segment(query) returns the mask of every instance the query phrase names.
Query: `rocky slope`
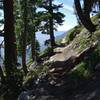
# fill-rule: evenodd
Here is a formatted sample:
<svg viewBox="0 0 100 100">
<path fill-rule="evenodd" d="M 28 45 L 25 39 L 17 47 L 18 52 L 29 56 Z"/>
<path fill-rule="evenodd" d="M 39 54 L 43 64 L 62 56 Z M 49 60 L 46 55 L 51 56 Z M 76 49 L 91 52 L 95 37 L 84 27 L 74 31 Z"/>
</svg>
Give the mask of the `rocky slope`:
<svg viewBox="0 0 100 100">
<path fill-rule="evenodd" d="M 100 90 L 99 92 L 100 86 L 100 72 L 99 74 L 100 68 L 100 45 L 100 24 L 99 19 L 100 21 L 100 15 L 98 16 L 97 16 L 93 19 L 95 23 L 97 26 L 97 30 L 93 33 L 89 33 L 88 30 L 87 30 L 81 26 L 80 31 L 77 29 L 78 35 L 74 29 L 72 36 L 74 33 L 74 38 L 70 37 L 72 38 L 67 41 L 69 41 L 66 45 L 65 47 L 59 47 L 55 49 L 56 54 L 50 57 L 51 58 L 47 61 L 45 63 L 43 66 L 47 66 L 49 67 L 46 73 L 44 71 L 36 77 L 32 78 L 28 83 L 27 81 L 25 88 L 29 90 L 26 90 L 19 96 L 19 100 L 23 100 L 20 98 L 23 97 L 28 98 L 25 100 L 100 100 L 100 95 L 99 97 Z"/>
<path fill-rule="evenodd" d="M 94 45 L 97 45 L 100 39 L 100 21 L 99 23 L 100 18 L 99 18 L 100 16 L 98 15 L 99 16 L 95 16 L 99 19 L 95 20 L 96 26 L 97 24 L 97 29 L 94 33 L 90 33 L 89 31 L 84 28 L 81 28 L 80 32 L 76 34 L 76 31 L 75 31 L 72 33 L 77 35 L 73 38 L 73 39 L 68 45 L 64 47 L 60 47 L 55 49 L 56 54 L 54 56 L 50 57 L 50 61 L 48 62 L 53 63 L 55 63 L 56 66 L 65 66 L 61 64 L 65 62 L 67 62 L 68 59 L 73 58 L 71 59 L 76 60 L 74 59 L 80 56 L 80 55 L 89 49 L 91 49 L 91 48 L 96 46 Z M 81 25 L 80 27 L 82 27 Z M 78 30 L 77 28 L 76 30 Z M 57 63 L 58 61 L 58 65 Z M 65 38 L 64 39 L 65 41 Z M 62 40 L 63 42 L 63 39 Z"/>
</svg>

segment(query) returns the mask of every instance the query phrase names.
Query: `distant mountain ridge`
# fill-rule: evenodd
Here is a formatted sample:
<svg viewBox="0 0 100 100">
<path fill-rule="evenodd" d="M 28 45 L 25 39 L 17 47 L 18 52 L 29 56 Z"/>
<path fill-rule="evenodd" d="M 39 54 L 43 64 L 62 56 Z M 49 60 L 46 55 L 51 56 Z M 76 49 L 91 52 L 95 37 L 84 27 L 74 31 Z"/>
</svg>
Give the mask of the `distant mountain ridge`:
<svg viewBox="0 0 100 100">
<path fill-rule="evenodd" d="M 56 41 L 64 38 L 67 34 L 67 32 L 64 32 L 64 33 L 60 35 L 55 37 L 56 39 Z"/>
<path fill-rule="evenodd" d="M 43 33 L 43 37 L 42 39 L 42 35 L 41 33 L 41 37 L 37 35 L 37 37 L 40 43 L 40 48 L 42 52 L 46 47 L 44 44 L 44 41 L 48 39 L 49 39 L 49 35 L 46 35 L 46 38 Z M 61 39 L 65 37 L 67 33 L 68 32 L 62 31 L 56 31 L 55 33 L 55 37 L 56 41 Z"/>
</svg>

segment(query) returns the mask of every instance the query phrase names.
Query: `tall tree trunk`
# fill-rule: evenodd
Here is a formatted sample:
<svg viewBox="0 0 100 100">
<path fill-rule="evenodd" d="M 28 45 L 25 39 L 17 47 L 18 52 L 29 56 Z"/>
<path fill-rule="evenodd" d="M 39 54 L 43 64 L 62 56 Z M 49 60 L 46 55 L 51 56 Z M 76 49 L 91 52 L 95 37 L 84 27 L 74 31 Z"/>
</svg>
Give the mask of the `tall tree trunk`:
<svg viewBox="0 0 100 100">
<path fill-rule="evenodd" d="M 16 49 L 16 42 L 14 30 L 14 22 L 13 7 L 13 0 L 3 0 L 4 6 L 4 20 L 5 18 L 4 22 L 5 20 L 4 25 L 5 25 L 4 28 L 4 33 L 5 31 L 4 35 L 5 49 L 5 63 L 6 75 L 6 79 L 8 80 L 6 80 L 9 91 L 6 95 L 8 95 L 7 98 L 7 100 L 8 100 L 9 97 L 9 100 L 14 100 L 14 99 L 17 94 L 17 93 L 19 90 L 15 75 L 15 71 L 17 70 L 16 64 L 17 60 Z"/>
<path fill-rule="evenodd" d="M 16 68 L 17 70 L 16 65 L 17 61 L 16 46 L 16 42 L 14 30 L 14 22 L 13 7 L 13 0 L 4 0 L 4 16 L 5 22 L 4 31 L 5 31 L 4 35 L 5 49 L 5 65 L 7 76 L 9 76 L 13 73 Z"/>
<path fill-rule="evenodd" d="M 89 21 L 91 21 L 90 16 L 90 12 L 92 11 L 92 7 L 95 0 L 84 0 L 84 7 L 83 11 L 85 18 Z"/>
<path fill-rule="evenodd" d="M 33 26 L 33 27 L 31 35 L 31 50 L 32 58 L 33 62 L 36 61 L 36 32 L 35 34 L 36 30 L 35 23 Z M 30 12 L 31 16 L 31 22 L 33 23 L 35 22 L 33 22 L 33 18 L 35 20 L 36 15 L 35 17 L 36 11 L 35 3 L 31 6 L 33 6 L 33 8 L 31 7 L 30 11 L 32 12 Z"/>
<path fill-rule="evenodd" d="M 22 64 L 24 73 L 27 74 L 28 70 L 27 71 L 26 60 L 26 43 L 27 29 L 27 0 L 23 1 L 24 3 L 23 7 L 24 7 L 23 17 L 24 27 L 24 31 L 22 33 Z"/>
<path fill-rule="evenodd" d="M 51 18 L 49 19 L 50 23 L 50 36 L 51 46 L 53 50 L 55 46 L 56 46 L 54 33 L 53 28 L 53 19 Z"/>
<path fill-rule="evenodd" d="M 5 78 L 1 67 L 0 65 L 0 72 L 1 82 L 4 83 L 5 82 Z"/>
<path fill-rule="evenodd" d="M 56 46 L 54 33 L 53 26 L 53 13 L 52 4 L 52 0 L 49 1 L 51 9 L 50 8 L 49 12 L 51 15 L 49 20 L 50 28 L 50 36 L 51 46 L 53 50 L 55 46 Z"/>
<path fill-rule="evenodd" d="M 87 29 L 91 32 L 94 32 L 96 28 L 94 24 L 92 23 L 89 15 L 90 13 L 90 9 L 92 4 L 91 3 L 93 2 L 90 2 L 90 4 L 87 10 L 87 8 L 83 9 L 88 11 L 87 12 L 85 11 L 83 12 L 80 4 L 80 0 L 74 0 L 76 10 L 80 20 L 81 20 L 82 23 L 85 27 Z M 85 5 L 86 7 L 87 5 L 87 1 Z M 90 0 L 90 1 L 91 1 L 92 0 Z"/>
<path fill-rule="evenodd" d="M 91 10 L 92 12 L 92 7 L 95 0 L 84 0 L 84 9 L 83 7 L 84 13 L 86 13 L 90 14 Z"/>
<path fill-rule="evenodd" d="M 32 36 L 31 44 L 31 48 L 32 58 L 33 61 L 36 61 L 36 40 L 35 31 Z"/>
</svg>

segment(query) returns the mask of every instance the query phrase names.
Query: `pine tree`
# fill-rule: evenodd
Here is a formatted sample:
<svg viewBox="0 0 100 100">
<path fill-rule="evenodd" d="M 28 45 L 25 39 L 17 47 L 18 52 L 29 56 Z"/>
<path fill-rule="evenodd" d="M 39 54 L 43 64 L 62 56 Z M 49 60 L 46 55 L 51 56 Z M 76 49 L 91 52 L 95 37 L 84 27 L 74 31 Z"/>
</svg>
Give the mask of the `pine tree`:
<svg viewBox="0 0 100 100">
<path fill-rule="evenodd" d="M 52 51 L 53 53 L 53 50 L 56 45 L 55 41 L 54 30 L 56 30 L 57 25 L 62 25 L 62 24 L 64 20 L 63 21 L 64 15 L 64 14 L 60 12 L 59 11 L 59 10 L 62 6 L 62 4 L 56 5 L 53 3 L 53 0 L 44 0 L 43 4 L 40 6 L 42 7 L 47 10 L 45 11 L 44 12 L 44 16 L 45 14 L 47 18 L 43 17 L 45 18 L 44 21 L 45 22 L 44 27 L 44 32 L 48 34 L 50 34 L 50 39 Z"/>
<path fill-rule="evenodd" d="M 31 11 L 29 13 L 30 17 L 29 15 L 30 20 L 30 24 L 31 22 L 30 27 L 31 27 L 29 32 L 30 34 L 31 48 L 32 60 L 36 62 L 36 30 L 37 32 L 36 28 L 37 26 L 36 25 L 36 21 L 35 23 L 36 19 L 36 12 L 37 6 L 38 0 L 37 1 L 35 0 L 33 1 L 35 2 L 30 1 L 30 6 L 29 10 Z"/>
<path fill-rule="evenodd" d="M 16 45 L 16 41 L 14 29 L 14 16 L 13 11 L 14 11 L 13 7 L 14 9 L 13 4 L 13 0 L 3 0 L 4 8 L 4 21 L 5 19 L 4 24 L 4 38 L 5 52 L 4 51 L 5 55 L 5 62 L 6 78 L 6 83 L 8 86 L 9 91 L 6 95 L 8 96 L 7 99 L 9 98 L 11 100 L 15 99 L 12 97 L 16 97 L 16 96 L 19 90 L 17 82 L 16 76 L 15 76 L 17 69 L 16 65 L 17 61 Z"/>
<path fill-rule="evenodd" d="M 4 25 L 4 33 L 5 31 L 4 35 L 5 47 L 5 64 L 7 75 L 8 76 L 9 76 L 13 73 L 14 69 L 16 69 L 17 58 L 16 51 L 16 40 L 14 30 L 14 22 L 13 7 L 13 0 L 8 1 L 10 0 L 4 0 L 4 16 L 5 22 L 4 23 L 5 27 Z"/>
<path fill-rule="evenodd" d="M 27 71 L 26 60 L 26 46 L 27 36 L 28 32 L 27 34 L 28 30 L 27 29 L 28 22 L 28 18 L 27 20 L 28 16 L 28 9 L 27 8 L 28 4 L 28 0 L 22 0 L 21 4 L 22 2 L 22 9 L 23 13 L 22 14 L 23 26 L 22 35 L 21 33 L 22 39 L 22 66 L 25 74 L 27 74 L 28 70 Z"/>
<path fill-rule="evenodd" d="M 22 52 L 22 55 L 24 54 L 24 57 L 23 56 L 22 58 L 22 59 L 24 58 L 24 65 L 26 64 L 26 59 L 25 55 L 26 57 L 25 51 L 26 53 L 26 49 L 25 45 L 26 46 L 31 44 L 31 50 L 33 62 L 35 60 L 36 56 L 36 32 L 38 31 L 39 27 L 40 19 L 38 22 L 38 18 L 36 10 L 38 7 L 38 3 L 42 2 L 40 1 L 42 0 L 30 1 L 32 0 L 27 0 L 27 7 L 26 7 L 24 3 L 26 2 L 20 0 L 18 4 L 20 5 L 17 5 L 17 9 L 16 14 L 17 17 L 16 20 L 17 18 L 16 25 L 17 39 L 18 49 L 21 55 Z M 25 25 L 25 20 L 23 19 L 25 19 L 24 15 L 25 17 L 25 13 L 27 13 L 26 16 L 27 14 L 27 19 L 26 17 L 27 22 Z M 25 26 L 27 26 L 26 29 L 26 33 L 24 32 Z M 24 14 L 24 12 L 26 8 L 27 8 L 27 10 Z M 24 43 L 21 42 L 24 40 Z M 24 49 L 23 48 L 23 43 L 24 45 Z M 23 54 L 23 49 L 24 51 L 24 52 Z M 17 12 L 18 10 L 18 14 Z M 23 37 L 24 35 L 24 39 Z"/>
</svg>

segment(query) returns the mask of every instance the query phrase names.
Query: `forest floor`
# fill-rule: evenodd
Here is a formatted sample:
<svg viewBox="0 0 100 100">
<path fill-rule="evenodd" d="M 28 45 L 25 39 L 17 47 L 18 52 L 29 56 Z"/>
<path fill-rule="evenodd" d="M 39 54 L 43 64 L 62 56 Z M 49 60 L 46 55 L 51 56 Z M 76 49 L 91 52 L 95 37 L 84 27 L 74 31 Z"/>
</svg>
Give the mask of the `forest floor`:
<svg viewBox="0 0 100 100">
<path fill-rule="evenodd" d="M 76 89 L 76 90 L 72 92 L 72 94 L 68 96 L 69 97 L 64 100 L 100 100 L 100 72 L 95 74 L 94 74 L 92 78 L 87 81 L 87 82 L 82 85 L 84 86 L 80 86 L 82 87 Z"/>
<path fill-rule="evenodd" d="M 58 75 L 59 79 L 51 79 L 51 76 L 45 76 L 44 78 L 40 79 L 40 80 L 37 86 L 34 86 L 34 79 L 29 82 L 30 83 L 29 87 L 26 87 L 31 90 L 28 90 L 27 93 L 26 98 L 31 98 L 26 100 L 100 100 L 100 72 L 95 72 L 92 76 L 91 78 L 87 79 L 83 79 L 83 77 L 81 77 L 77 79 L 73 80 L 75 81 L 69 79 L 67 74 L 66 74 L 62 76 L 60 74 Z M 19 100 L 21 100 L 20 98 Z"/>
<path fill-rule="evenodd" d="M 64 47 L 60 47 L 55 49 L 55 55 L 51 56 L 49 60 L 50 61 L 54 63 L 56 61 L 55 66 L 47 66 L 49 70 L 48 70 L 46 74 L 44 70 L 43 76 L 41 72 L 40 73 L 38 77 L 34 77 L 27 81 L 25 85 L 24 91 L 20 94 L 19 99 L 20 100 L 100 100 L 100 25 L 99 21 L 97 19 L 96 23 L 98 24 L 97 31 L 92 34 L 92 37 L 91 35 L 86 29 L 78 28 L 77 30 L 80 29 L 82 29 L 73 39 L 68 45 Z M 77 56 L 79 59 L 77 64 L 72 62 L 77 60 Z M 76 31 L 76 29 L 69 35 L 71 35 L 77 32 Z M 99 66 L 97 70 L 95 70 L 95 69 L 98 64 L 99 64 Z M 74 65 L 74 66 L 75 67 L 71 67 L 71 65 Z M 96 48 L 90 48 L 94 46 Z M 70 70 L 68 70 L 68 67 L 70 67 Z M 81 57 L 83 59 L 79 60 Z M 65 62 L 67 61 L 68 63 L 66 64 Z M 45 65 L 42 65 L 42 67 L 44 66 L 45 68 Z M 92 67 L 94 69 L 91 71 Z"/>
</svg>

